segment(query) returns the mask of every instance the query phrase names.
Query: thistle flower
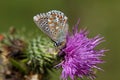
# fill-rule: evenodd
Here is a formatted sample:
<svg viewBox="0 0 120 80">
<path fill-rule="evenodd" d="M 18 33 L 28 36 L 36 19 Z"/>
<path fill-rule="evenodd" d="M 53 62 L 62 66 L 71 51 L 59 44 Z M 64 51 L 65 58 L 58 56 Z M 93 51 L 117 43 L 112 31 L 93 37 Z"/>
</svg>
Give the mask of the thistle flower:
<svg viewBox="0 0 120 80">
<path fill-rule="evenodd" d="M 89 32 L 85 29 L 81 29 L 79 33 L 78 30 L 78 24 L 73 28 L 73 32 L 71 36 L 70 33 L 67 37 L 66 44 L 66 46 L 62 49 L 60 53 L 63 54 L 64 54 L 64 58 L 62 62 L 57 66 L 61 66 L 63 70 L 62 69 L 62 73 L 61 77 L 63 80 L 67 80 L 68 76 L 69 77 L 73 80 L 75 80 L 77 77 L 82 78 L 85 76 L 86 77 L 93 80 L 94 78 L 95 80 L 94 70 L 92 69 L 96 69 L 101 70 L 101 68 L 100 68 L 96 65 L 105 62 L 100 58 L 105 55 L 103 54 L 106 50 L 103 49 L 97 50 L 95 48 L 97 45 L 104 41 L 103 38 L 98 35 L 93 38 L 89 38 L 87 37 L 88 33 Z"/>
</svg>

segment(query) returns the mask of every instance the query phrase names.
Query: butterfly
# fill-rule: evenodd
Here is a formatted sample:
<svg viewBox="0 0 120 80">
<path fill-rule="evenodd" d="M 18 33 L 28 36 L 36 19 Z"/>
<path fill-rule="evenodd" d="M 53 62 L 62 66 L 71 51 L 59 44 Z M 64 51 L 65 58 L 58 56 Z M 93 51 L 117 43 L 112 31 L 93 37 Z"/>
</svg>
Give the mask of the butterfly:
<svg viewBox="0 0 120 80">
<path fill-rule="evenodd" d="M 65 44 L 66 40 L 66 36 L 68 32 L 68 24 L 67 19 L 68 19 L 64 14 L 63 12 L 56 10 L 52 10 L 46 13 L 42 13 L 38 14 L 37 15 L 33 17 L 33 19 L 36 24 L 41 30 L 42 31 L 49 36 L 52 40 L 53 41 L 54 41 L 56 46 L 61 46 L 59 45 Z"/>
</svg>

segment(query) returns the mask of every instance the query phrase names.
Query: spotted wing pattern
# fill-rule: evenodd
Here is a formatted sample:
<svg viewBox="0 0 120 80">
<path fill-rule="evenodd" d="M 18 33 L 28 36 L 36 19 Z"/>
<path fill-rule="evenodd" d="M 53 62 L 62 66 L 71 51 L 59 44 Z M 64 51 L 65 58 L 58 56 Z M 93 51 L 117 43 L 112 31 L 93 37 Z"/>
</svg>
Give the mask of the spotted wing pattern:
<svg viewBox="0 0 120 80">
<path fill-rule="evenodd" d="M 65 41 L 66 35 L 68 31 L 67 17 L 60 11 L 54 10 L 50 11 L 46 13 L 42 13 L 38 14 L 37 15 L 33 17 L 34 21 L 41 30 L 46 34 L 54 41 L 59 43 Z"/>
</svg>

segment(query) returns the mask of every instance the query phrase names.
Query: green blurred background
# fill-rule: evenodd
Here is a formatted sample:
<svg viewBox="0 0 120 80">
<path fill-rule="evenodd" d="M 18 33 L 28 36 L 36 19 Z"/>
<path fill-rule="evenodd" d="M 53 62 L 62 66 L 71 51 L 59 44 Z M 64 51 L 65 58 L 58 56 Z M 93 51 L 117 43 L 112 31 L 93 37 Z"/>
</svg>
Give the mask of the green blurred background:
<svg viewBox="0 0 120 80">
<path fill-rule="evenodd" d="M 93 36 L 100 34 L 105 37 L 106 41 L 106 42 L 102 44 L 103 48 L 107 48 L 111 50 L 105 54 L 107 55 L 103 58 L 106 62 L 106 63 L 101 65 L 105 72 L 99 71 L 97 75 L 98 76 L 96 80 L 120 80 L 120 37 L 120 0 L 1 0 L 0 3 L 0 33 L 5 32 L 7 32 L 10 26 L 13 26 L 19 29 L 26 27 L 27 31 L 32 32 L 34 32 L 35 29 L 37 29 L 36 26 L 33 21 L 33 16 L 37 14 L 42 12 L 46 12 L 50 10 L 59 10 L 63 12 L 68 16 L 69 20 L 68 19 L 69 25 L 72 27 L 77 21 L 79 17 L 81 21 L 79 27 L 87 27 L 90 31 L 90 35 Z M 52 75 L 53 78 L 50 80 L 59 80 L 58 72 L 60 72 L 59 71 Z"/>
</svg>

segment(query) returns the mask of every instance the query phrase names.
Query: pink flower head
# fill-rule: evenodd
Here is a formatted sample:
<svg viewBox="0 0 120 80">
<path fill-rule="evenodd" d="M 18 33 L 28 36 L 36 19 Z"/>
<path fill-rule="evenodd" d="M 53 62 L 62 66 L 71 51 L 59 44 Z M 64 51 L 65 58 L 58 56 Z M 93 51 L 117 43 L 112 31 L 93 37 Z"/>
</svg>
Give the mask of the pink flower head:
<svg viewBox="0 0 120 80">
<path fill-rule="evenodd" d="M 105 55 L 103 54 L 106 50 L 103 49 L 97 50 L 95 48 L 97 45 L 104 41 L 102 36 L 101 38 L 99 35 L 94 37 L 95 38 L 89 38 L 87 37 L 88 33 L 89 32 L 85 29 L 80 29 L 82 30 L 78 31 L 78 24 L 73 28 L 73 32 L 72 35 L 68 35 L 67 38 L 66 45 L 61 51 L 62 54 L 64 54 L 64 58 L 62 62 L 58 65 L 61 66 L 63 70 L 62 71 L 62 75 L 61 77 L 63 80 L 67 80 L 68 76 L 69 77 L 73 80 L 75 80 L 77 77 L 82 78 L 85 76 L 88 78 L 93 79 L 95 79 L 94 72 L 93 68 L 94 69 L 101 69 L 96 65 L 104 62 L 103 61 L 102 59 L 101 61 L 101 57 Z"/>
</svg>

